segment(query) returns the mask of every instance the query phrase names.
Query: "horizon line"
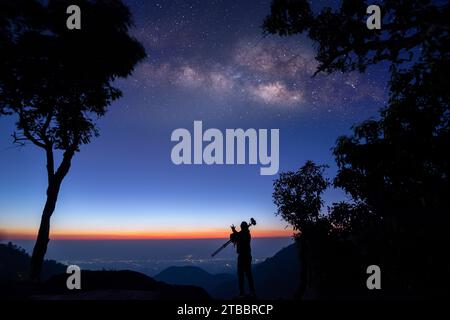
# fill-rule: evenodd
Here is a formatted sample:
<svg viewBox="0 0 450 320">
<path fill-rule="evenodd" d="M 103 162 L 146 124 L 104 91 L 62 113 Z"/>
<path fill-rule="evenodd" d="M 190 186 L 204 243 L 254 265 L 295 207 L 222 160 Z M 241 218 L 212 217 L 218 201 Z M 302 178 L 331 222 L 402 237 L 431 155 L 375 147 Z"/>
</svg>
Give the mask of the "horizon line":
<svg viewBox="0 0 450 320">
<path fill-rule="evenodd" d="M 50 241 L 124 241 L 147 240 L 215 240 L 220 239 L 225 240 L 230 238 L 228 237 L 182 237 L 178 238 L 172 237 L 159 237 L 149 238 L 151 237 L 143 238 L 135 238 L 131 237 L 125 238 L 126 237 L 120 238 L 98 238 L 82 237 L 78 238 L 72 237 L 64 238 L 58 237 L 56 238 L 50 238 Z M 16 237 L 10 238 L 0 238 L 0 242 L 28 241 L 35 241 L 37 238 L 32 238 Z M 293 238 L 293 236 L 284 236 L 280 235 L 278 236 L 252 236 L 253 239 L 282 239 Z"/>
<path fill-rule="evenodd" d="M 192 232 L 187 231 L 173 232 L 162 231 L 152 232 L 109 231 L 103 232 L 94 232 L 90 231 L 82 232 L 75 232 L 71 230 L 64 232 L 59 230 L 50 234 L 50 240 L 174 240 L 197 239 L 228 239 L 230 233 L 221 231 L 211 230 Z M 36 240 L 37 232 L 29 230 L 13 230 L 15 231 L 0 230 L 0 240 Z M 284 238 L 293 237 L 294 233 L 292 230 L 269 230 L 265 229 L 252 231 L 252 238 Z"/>
</svg>

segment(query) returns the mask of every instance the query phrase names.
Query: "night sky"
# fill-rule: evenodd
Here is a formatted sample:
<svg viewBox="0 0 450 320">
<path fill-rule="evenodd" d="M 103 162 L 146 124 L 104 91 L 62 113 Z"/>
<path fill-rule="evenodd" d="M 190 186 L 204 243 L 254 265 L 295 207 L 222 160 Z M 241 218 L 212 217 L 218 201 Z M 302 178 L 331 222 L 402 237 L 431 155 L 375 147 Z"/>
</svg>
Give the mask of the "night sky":
<svg viewBox="0 0 450 320">
<path fill-rule="evenodd" d="M 261 27 L 264 17 L 270 12 L 270 1 L 153 1 L 129 0 L 129 5 L 135 20 L 134 34 L 146 47 L 148 58 L 138 66 L 131 77 L 116 82 L 125 96 L 112 105 L 107 116 L 99 121 L 101 136 L 82 148 L 74 158 L 72 168 L 64 181 L 52 223 L 52 236 L 95 237 L 197 237 L 224 236 L 229 232 L 228 226 L 253 217 L 259 222 L 253 233 L 258 236 L 292 234 L 292 230 L 274 214 L 275 210 L 271 197 L 273 180 L 278 176 L 260 176 L 259 165 L 210 166 L 204 165 L 177 166 L 171 163 L 170 153 L 174 143 L 170 141 L 171 132 L 179 127 L 193 130 L 193 120 L 202 120 L 204 128 L 251 128 L 280 129 L 280 172 L 297 169 L 308 159 L 331 166 L 326 172 L 331 178 L 336 170 L 331 150 L 338 136 L 349 133 L 352 125 L 375 115 L 386 101 L 387 73 L 383 65 L 371 68 L 364 74 L 353 73 L 312 76 L 317 64 L 314 59 L 314 47 L 306 37 L 280 38 L 276 36 L 263 36 Z M 32 235 L 37 231 L 45 198 L 46 180 L 44 152 L 32 145 L 21 147 L 12 145 L 11 133 L 14 129 L 14 118 L 0 118 L 0 229 L 11 237 Z M 328 204 L 346 196 L 339 190 L 331 190 L 325 195 Z M 314 6 L 333 5 L 333 1 L 314 1 Z"/>
</svg>

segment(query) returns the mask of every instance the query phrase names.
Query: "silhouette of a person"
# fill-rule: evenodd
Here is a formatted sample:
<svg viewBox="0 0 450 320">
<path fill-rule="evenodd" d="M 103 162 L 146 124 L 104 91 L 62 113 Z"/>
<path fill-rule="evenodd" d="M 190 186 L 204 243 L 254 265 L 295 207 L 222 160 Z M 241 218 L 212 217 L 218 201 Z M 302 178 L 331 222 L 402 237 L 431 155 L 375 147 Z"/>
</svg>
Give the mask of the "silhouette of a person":
<svg viewBox="0 0 450 320">
<path fill-rule="evenodd" d="M 238 276 L 239 284 L 240 296 L 245 296 L 244 283 L 244 279 L 245 275 L 247 278 L 251 295 L 255 295 L 254 283 L 252 274 L 251 265 L 252 260 L 250 243 L 251 241 L 251 236 L 247 222 L 243 221 L 240 226 L 241 230 L 237 232 L 234 225 L 230 226 L 233 232 L 230 236 L 230 238 L 234 244 L 235 244 L 238 256 L 237 263 Z"/>
</svg>

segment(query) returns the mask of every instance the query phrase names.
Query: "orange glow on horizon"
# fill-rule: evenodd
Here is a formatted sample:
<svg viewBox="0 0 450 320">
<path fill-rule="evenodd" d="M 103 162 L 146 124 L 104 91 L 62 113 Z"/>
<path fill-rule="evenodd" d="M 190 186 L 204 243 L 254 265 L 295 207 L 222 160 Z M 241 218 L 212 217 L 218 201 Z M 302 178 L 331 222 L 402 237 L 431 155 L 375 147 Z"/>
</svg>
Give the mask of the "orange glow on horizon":
<svg viewBox="0 0 450 320">
<path fill-rule="evenodd" d="M 103 230 L 99 231 L 87 230 L 57 230 L 51 231 L 50 238 L 54 240 L 129 240 L 152 239 L 195 239 L 228 238 L 230 233 L 223 230 L 218 230 L 213 229 L 209 230 L 200 230 L 192 231 L 188 230 L 168 231 L 162 230 L 152 231 L 114 230 Z M 37 230 L 20 229 L 15 230 L 0 230 L 0 239 L 4 238 L 14 240 L 34 240 L 37 234 Z M 254 228 L 251 232 L 253 237 L 258 238 L 281 237 L 291 237 L 293 234 L 292 230 L 278 229 L 260 229 Z"/>
</svg>

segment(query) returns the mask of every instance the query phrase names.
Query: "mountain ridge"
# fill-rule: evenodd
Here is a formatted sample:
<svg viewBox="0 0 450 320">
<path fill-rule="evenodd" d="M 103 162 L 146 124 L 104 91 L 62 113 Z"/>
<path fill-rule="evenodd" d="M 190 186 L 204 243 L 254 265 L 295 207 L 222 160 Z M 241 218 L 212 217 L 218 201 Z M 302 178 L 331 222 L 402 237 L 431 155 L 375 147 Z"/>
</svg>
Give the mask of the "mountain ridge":
<svg viewBox="0 0 450 320">
<path fill-rule="evenodd" d="M 253 273 L 258 297 L 266 299 L 289 299 L 293 298 L 298 287 L 299 279 L 299 271 L 300 265 L 298 259 L 298 253 L 296 244 L 291 244 L 277 252 L 275 255 L 259 263 L 253 265 Z M 229 299 L 233 297 L 237 294 L 237 276 L 234 274 L 212 274 L 199 267 L 189 266 L 173 266 L 163 270 L 154 277 L 157 280 L 172 284 L 185 285 L 193 285 L 203 287 L 212 297 L 220 299 Z"/>
</svg>

